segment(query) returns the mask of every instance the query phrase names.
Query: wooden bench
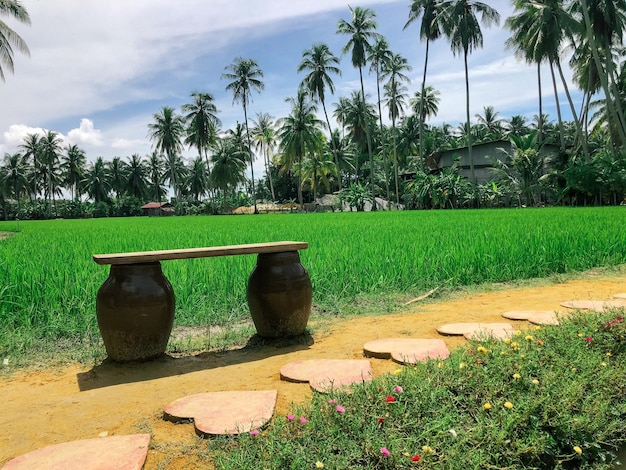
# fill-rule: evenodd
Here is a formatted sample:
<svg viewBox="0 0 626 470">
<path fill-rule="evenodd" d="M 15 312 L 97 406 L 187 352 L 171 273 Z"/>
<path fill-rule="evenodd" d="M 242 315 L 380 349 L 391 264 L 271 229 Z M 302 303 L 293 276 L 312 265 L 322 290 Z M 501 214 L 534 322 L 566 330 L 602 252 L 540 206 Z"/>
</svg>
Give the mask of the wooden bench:
<svg viewBox="0 0 626 470">
<path fill-rule="evenodd" d="M 119 362 L 149 359 L 164 354 L 173 324 L 175 303 L 174 289 L 161 271 L 161 261 L 222 256 L 257 254 L 257 264 L 248 278 L 247 297 L 251 315 L 259 336 L 272 338 L 301 335 L 305 331 L 311 309 L 312 289 L 307 270 L 301 265 L 298 250 L 308 249 L 308 242 L 283 241 L 279 242 L 141 252 L 92 255 L 94 260 L 99 265 L 111 265 L 109 276 L 98 290 L 96 308 L 98 323 L 109 358 Z"/>
</svg>

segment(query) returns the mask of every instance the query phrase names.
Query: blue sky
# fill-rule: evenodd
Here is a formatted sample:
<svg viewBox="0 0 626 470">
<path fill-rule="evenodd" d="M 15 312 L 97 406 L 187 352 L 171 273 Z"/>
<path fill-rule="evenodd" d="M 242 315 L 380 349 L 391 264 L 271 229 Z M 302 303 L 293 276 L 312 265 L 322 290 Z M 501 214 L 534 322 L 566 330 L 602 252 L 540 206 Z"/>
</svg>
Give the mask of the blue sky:
<svg viewBox="0 0 626 470">
<path fill-rule="evenodd" d="M 29 44 L 32 57 L 16 56 L 15 73 L 0 84 L 0 154 L 16 151 L 25 133 L 50 129 L 61 133 L 65 143 L 76 144 L 86 151 L 89 160 L 150 153 L 152 146 L 147 136 L 152 116 L 165 105 L 180 110 L 192 91 L 209 91 L 215 96 L 224 130 L 244 119 L 240 104 L 233 104 L 231 95 L 225 91 L 226 81 L 220 78 L 225 68 L 237 56 L 253 58 L 264 72 L 265 91 L 254 96 L 249 113 L 267 112 L 276 117 L 286 116 L 290 109 L 284 98 L 294 95 L 303 75 L 296 72 L 303 51 L 317 42 L 325 42 L 338 57 L 348 38 L 335 34 L 339 19 L 349 19 L 348 3 L 343 0 L 201 0 L 111 0 L 104 2 L 77 0 L 21 0 L 31 16 L 31 27 L 7 21 Z M 513 12 L 509 0 L 494 0 L 486 2 L 499 11 L 503 20 L 499 27 L 483 28 L 484 47 L 470 55 L 471 116 L 482 112 L 484 106 L 493 105 L 503 119 L 519 113 L 531 118 L 537 111 L 536 69 L 516 60 L 503 43 L 509 36 L 502 23 Z M 378 31 L 387 38 L 393 51 L 406 57 L 412 66 L 410 95 L 420 88 L 425 43 L 419 42 L 417 23 L 402 31 L 408 16 L 409 0 L 360 1 L 351 5 L 371 8 L 377 13 Z M 430 45 L 428 84 L 441 92 L 440 111 L 431 124 L 451 123 L 455 126 L 465 117 L 465 99 L 463 59 L 453 56 L 445 38 Z M 340 96 L 347 96 L 358 87 L 358 73 L 346 55 L 341 62 L 342 76 L 334 78 L 336 93 L 327 97 L 329 111 Z M 552 87 L 547 68 L 543 69 L 544 110 L 556 121 Z M 374 75 L 366 75 L 366 90 L 373 102 L 376 92 Z M 571 119 L 564 93 L 560 90 L 564 119 Z M 581 97 L 576 90 L 573 95 L 578 107 Z M 194 151 L 187 151 L 186 158 L 194 157 Z"/>
</svg>

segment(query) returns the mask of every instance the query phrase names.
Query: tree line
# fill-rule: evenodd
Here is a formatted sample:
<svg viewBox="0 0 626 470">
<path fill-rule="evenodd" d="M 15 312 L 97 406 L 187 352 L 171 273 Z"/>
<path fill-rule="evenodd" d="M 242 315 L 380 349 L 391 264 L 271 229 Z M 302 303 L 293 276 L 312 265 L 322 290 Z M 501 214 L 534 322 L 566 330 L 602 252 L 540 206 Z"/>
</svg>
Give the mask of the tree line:
<svg viewBox="0 0 626 470">
<path fill-rule="evenodd" d="M 288 116 L 276 118 L 260 111 L 249 117 L 251 96 L 264 90 L 263 73 L 255 59 L 236 57 L 222 75 L 226 89 L 242 107 L 243 123 L 223 132 L 212 93 L 194 91 L 180 110 L 165 106 L 155 114 L 148 128 L 154 151 L 149 155 L 88 162 L 84 152 L 74 144 L 61 148 L 61 137 L 52 130 L 43 135 L 28 134 L 18 153 L 5 155 L 0 171 L 0 204 L 6 217 L 21 212 L 21 200 L 26 205 L 38 201 L 51 216 L 55 214 L 56 199 L 66 190 L 76 202 L 84 196 L 95 205 L 108 205 L 110 215 L 128 197 L 135 203 L 165 200 L 170 190 L 180 207 L 203 207 L 203 212 L 224 212 L 234 205 L 267 201 L 314 201 L 322 194 L 334 192 L 352 207 L 362 210 L 368 201 L 375 210 L 378 196 L 397 208 L 470 207 L 556 203 L 573 204 L 621 204 L 626 192 L 626 120 L 624 116 L 626 73 L 622 64 L 622 40 L 626 18 L 626 1 L 563 0 L 513 1 L 514 13 L 503 22 L 511 34 L 506 44 L 520 59 L 537 66 L 538 112 L 531 122 L 521 114 L 503 120 L 492 106 L 484 106 L 473 122 L 470 115 L 470 87 L 467 65 L 468 55 L 483 45 L 482 28 L 500 24 L 500 13 L 486 3 L 469 0 L 411 0 L 405 27 L 415 29 L 425 48 L 421 88 L 409 97 L 408 60 L 390 49 L 387 39 L 377 31 L 376 14 L 370 8 L 350 7 L 350 18 L 338 20 L 337 33 L 347 39 L 340 54 L 349 55 L 353 66 L 359 70 L 360 88 L 328 105 L 329 95 L 335 95 L 335 79 L 341 76 L 340 61 L 327 44 L 319 43 L 304 51 L 297 72 L 305 74 L 296 95 L 287 99 L 291 109 Z M 466 121 L 457 127 L 429 125 L 429 120 L 437 115 L 440 93 L 427 82 L 430 42 L 447 39 L 453 54 L 464 57 L 466 100 Z M 476 180 L 472 147 L 479 143 L 510 139 L 511 150 L 493 158 L 493 180 L 483 185 Z M 460 178 L 458 164 L 442 170 L 436 167 L 442 151 L 465 147 L 471 177 Z M 548 63 L 558 115 L 555 123 L 543 111 L 541 65 Z M 576 108 L 562 70 L 563 50 L 573 50 L 569 63 L 576 85 L 583 93 L 583 102 Z M 562 120 L 557 82 L 561 81 L 573 120 Z M 374 74 L 377 88 L 366 94 L 363 72 Z M 256 180 L 253 163 L 256 158 L 263 159 L 265 175 Z M 197 158 L 187 160 L 181 155 L 185 147 L 197 150 Z M 549 144 L 558 147 L 556 154 L 548 156 L 541 150 Z M 17 0 L 0 0 L 0 4 L 15 4 Z M 330 113 L 338 126 L 331 126 Z"/>
</svg>

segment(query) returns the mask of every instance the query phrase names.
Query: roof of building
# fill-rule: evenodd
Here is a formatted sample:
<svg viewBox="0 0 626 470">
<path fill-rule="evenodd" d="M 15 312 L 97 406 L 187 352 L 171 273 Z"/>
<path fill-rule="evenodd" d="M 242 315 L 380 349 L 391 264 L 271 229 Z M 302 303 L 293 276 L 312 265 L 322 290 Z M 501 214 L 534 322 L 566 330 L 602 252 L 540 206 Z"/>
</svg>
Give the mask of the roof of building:
<svg viewBox="0 0 626 470">
<path fill-rule="evenodd" d="M 171 207 L 171 204 L 167 202 L 151 202 L 146 204 L 141 207 L 143 209 L 155 209 L 162 208 Z"/>
</svg>

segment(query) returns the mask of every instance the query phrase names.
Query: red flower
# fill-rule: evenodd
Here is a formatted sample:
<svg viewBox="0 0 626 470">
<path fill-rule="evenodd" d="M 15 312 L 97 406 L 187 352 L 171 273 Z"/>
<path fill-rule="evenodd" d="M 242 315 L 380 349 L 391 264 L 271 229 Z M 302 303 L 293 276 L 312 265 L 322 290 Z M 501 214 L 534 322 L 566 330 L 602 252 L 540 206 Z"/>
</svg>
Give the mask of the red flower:
<svg viewBox="0 0 626 470">
<path fill-rule="evenodd" d="M 395 402 L 395 398 L 392 396 L 387 396 L 386 398 L 386 402 L 389 403 Z"/>
<path fill-rule="evenodd" d="M 590 337 L 586 337 L 586 341 L 587 343 L 591 343 L 592 342 L 592 338 Z"/>
<path fill-rule="evenodd" d="M 416 455 L 418 454 L 414 455 L 411 459 L 413 462 L 417 462 L 421 459 L 420 455 Z"/>
<path fill-rule="evenodd" d="M 379 424 L 383 424 L 385 420 L 385 418 L 384 417 L 381 417 L 377 418 L 377 421 Z"/>
</svg>

